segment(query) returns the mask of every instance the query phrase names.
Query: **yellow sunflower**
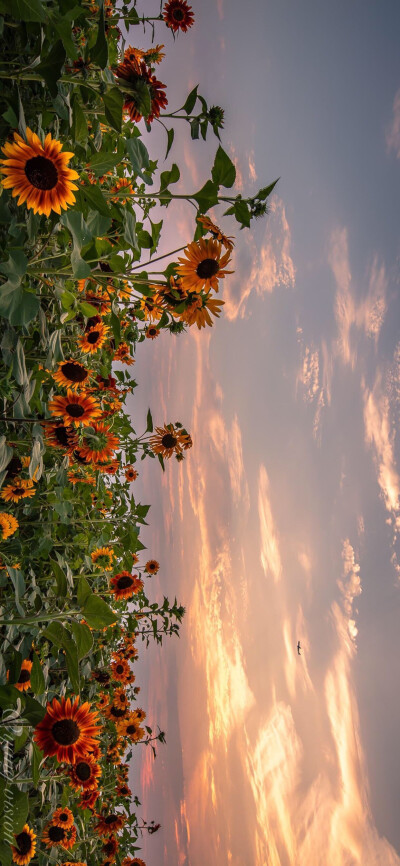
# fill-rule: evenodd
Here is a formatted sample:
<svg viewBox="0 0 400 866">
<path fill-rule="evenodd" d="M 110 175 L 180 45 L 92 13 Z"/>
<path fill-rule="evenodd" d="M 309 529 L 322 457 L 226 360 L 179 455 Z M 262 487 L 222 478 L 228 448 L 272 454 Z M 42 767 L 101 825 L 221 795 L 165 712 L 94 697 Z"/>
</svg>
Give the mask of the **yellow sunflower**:
<svg viewBox="0 0 400 866">
<path fill-rule="evenodd" d="M 74 360 L 70 359 L 59 362 L 57 371 L 52 374 L 55 382 L 60 385 L 68 388 L 71 390 L 78 390 L 78 389 L 86 386 L 90 377 L 92 371 L 85 368 L 85 366 Z"/>
<path fill-rule="evenodd" d="M 26 823 L 21 832 L 15 836 L 16 844 L 11 846 L 12 852 L 12 859 L 14 863 L 18 864 L 18 866 L 26 866 L 35 855 L 36 847 L 36 835 L 30 827 Z"/>
<path fill-rule="evenodd" d="M 102 411 L 100 406 L 96 399 L 85 394 L 74 394 L 73 390 L 67 390 L 67 397 L 57 396 L 50 401 L 48 405 L 49 410 L 53 416 L 62 418 L 63 423 L 66 427 L 72 425 L 77 426 L 81 424 L 84 426 L 90 426 L 94 420 L 102 417 Z"/>
<path fill-rule="evenodd" d="M 191 242 L 185 250 L 185 258 L 178 258 L 179 264 L 176 272 L 181 276 L 184 287 L 189 291 L 199 292 L 203 290 L 208 292 L 211 288 L 218 292 L 218 280 L 233 272 L 225 269 L 230 260 L 230 253 L 229 249 L 223 256 L 221 243 L 213 239 L 200 238 L 198 242 Z"/>
<path fill-rule="evenodd" d="M 1 540 L 5 540 L 14 534 L 18 528 L 19 524 L 15 517 L 10 514 L 6 512 L 0 512 L 0 530 Z"/>
<path fill-rule="evenodd" d="M 46 137 L 43 146 L 37 134 L 26 128 L 26 142 L 18 133 L 14 132 L 14 143 L 6 143 L 2 149 L 7 159 L 0 160 L 1 165 L 0 172 L 4 175 L 3 186 L 8 189 L 12 189 L 12 197 L 18 196 L 18 205 L 26 202 L 28 209 L 33 209 L 35 213 L 44 214 L 48 217 L 52 210 L 61 215 L 61 210 L 76 202 L 72 190 L 79 189 L 72 181 L 79 178 L 77 172 L 67 167 L 74 153 L 62 152 L 62 144 L 51 137 L 50 132 Z"/>
<path fill-rule="evenodd" d="M 212 326 L 213 322 L 210 313 L 215 317 L 219 317 L 221 313 L 221 308 L 225 302 L 211 297 L 210 294 L 205 295 L 199 295 L 194 300 L 181 314 L 181 319 L 190 326 L 196 324 L 199 330 L 207 325 Z"/>
<path fill-rule="evenodd" d="M 154 325 L 149 325 L 145 330 L 145 337 L 152 340 L 156 339 L 159 335 L 161 330 Z"/>
<path fill-rule="evenodd" d="M 91 559 L 93 564 L 97 564 L 97 566 L 102 568 L 106 571 L 112 571 L 112 563 L 115 555 L 113 549 L 108 547 L 101 547 L 95 549 L 91 554 Z"/>
<path fill-rule="evenodd" d="M 182 429 L 177 429 L 172 423 L 159 427 L 155 428 L 155 434 L 149 440 L 150 446 L 154 453 L 159 454 L 163 457 L 170 458 L 174 453 L 178 455 L 182 455 L 182 450 L 191 447 L 192 443 L 191 437 Z"/>
<path fill-rule="evenodd" d="M 78 343 L 81 349 L 85 353 L 90 353 L 92 354 L 98 351 L 105 343 L 108 335 L 109 328 L 101 322 L 92 327 L 80 337 L 78 339 Z"/>
<path fill-rule="evenodd" d="M 22 499 L 31 497 L 35 495 L 35 488 L 32 480 L 24 480 L 16 477 L 14 480 L 4 487 L 0 495 L 3 500 L 17 503 Z"/>
<path fill-rule="evenodd" d="M 197 220 L 205 231 L 207 231 L 211 233 L 215 239 L 222 243 L 222 244 L 227 250 L 232 251 L 234 245 L 233 238 L 225 235 L 217 225 L 213 223 L 211 219 L 205 215 L 201 215 L 197 217 Z"/>
</svg>

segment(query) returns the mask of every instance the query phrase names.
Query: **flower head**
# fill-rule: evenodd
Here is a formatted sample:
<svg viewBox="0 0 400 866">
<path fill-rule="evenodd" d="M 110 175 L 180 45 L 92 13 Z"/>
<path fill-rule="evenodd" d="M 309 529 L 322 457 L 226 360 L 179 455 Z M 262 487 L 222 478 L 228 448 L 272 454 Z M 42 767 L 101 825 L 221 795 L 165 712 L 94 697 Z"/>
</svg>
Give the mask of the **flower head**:
<svg viewBox="0 0 400 866">
<path fill-rule="evenodd" d="M 124 60 L 116 67 L 115 75 L 124 83 L 123 87 L 125 96 L 124 109 L 129 115 L 132 122 L 138 122 L 144 117 L 149 124 L 160 115 L 161 109 L 165 108 L 168 102 L 165 92 L 165 85 L 154 76 L 151 70 L 143 60 L 138 60 L 130 46 L 125 52 Z"/>
<path fill-rule="evenodd" d="M 57 760 L 72 763 L 78 759 L 85 756 L 92 746 L 96 744 L 99 734 L 99 730 L 97 726 L 98 714 L 90 710 L 90 704 L 86 702 L 79 706 L 78 696 L 72 703 L 70 698 L 62 697 L 59 702 L 55 697 L 52 702 L 47 704 L 46 713 L 43 719 L 36 727 L 34 734 L 34 740 L 45 756 L 57 756 Z"/>
<path fill-rule="evenodd" d="M 181 278 L 184 286 L 188 291 L 199 292 L 203 290 L 207 292 L 212 288 L 218 292 L 218 280 L 233 272 L 225 269 L 230 259 L 230 250 L 222 255 L 222 247 L 220 242 L 213 239 L 200 238 L 198 242 L 191 242 L 185 250 L 185 258 L 179 258 L 180 265 L 176 269 Z"/>
<path fill-rule="evenodd" d="M 15 845 L 11 845 L 13 862 L 21 866 L 26 866 L 35 855 L 36 847 L 36 835 L 30 827 L 25 823 L 21 832 L 15 835 Z"/>
<path fill-rule="evenodd" d="M 169 0 L 164 7 L 163 12 L 163 17 L 166 24 L 173 32 L 177 32 L 179 30 L 186 32 L 188 28 L 192 26 L 194 22 L 194 17 L 191 6 L 189 6 L 186 0 Z"/>
</svg>

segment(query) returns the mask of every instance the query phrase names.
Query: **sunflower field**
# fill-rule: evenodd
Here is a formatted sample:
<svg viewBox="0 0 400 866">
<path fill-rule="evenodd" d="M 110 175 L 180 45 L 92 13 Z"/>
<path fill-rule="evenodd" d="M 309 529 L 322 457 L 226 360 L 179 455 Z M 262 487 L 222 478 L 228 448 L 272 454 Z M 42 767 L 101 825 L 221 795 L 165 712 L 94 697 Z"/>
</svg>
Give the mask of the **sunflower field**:
<svg viewBox="0 0 400 866">
<path fill-rule="evenodd" d="M 274 182 L 249 199 L 232 193 L 236 169 L 220 142 L 225 112 L 218 106 L 209 106 L 195 87 L 182 107 L 166 111 L 174 99 L 157 75 L 164 55 L 163 34 L 181 38 L 195 25 L 195 13 L 185 0 L 170 0 L 149 15 L 134 4 L 75 0 L 0 0 L 1 61 L 0 334 L 0 751 L 0 864 L 79 866 L 145 866 L 139 855 L 141 834 L 155 832 L 160 825 L 137 816 L 141 791 L 131 790 L 128 769 L 135 747 L 155 749 L 165 733 L 151 728 L 141 705 L 134 671 L 140 648 L 178 632 L 185 609 L 174 599 L 152 600 L 148 586 L 160 563 L 146 556 L 139 536 L 150 507 L 135 500 L 134 485 L 142 459 L 157 459 L 162 471 L 171 456 L 181 463 L 193 442 L 182 422 L 147 417 L 147 429 L 138 435 L 124 403 L 138 385 L 131 375 L 139 343 L 212 324 L 224 305 L 217 292 L 231 269 L 233 242 L 205 213 L 218 205 L 243 228 L 265 213 Z M 180 177 L 179 166 L 170 160 L 176 132 L 188 128 L 192 140 L 216 137 L 216 153 L 209 177 L 198 192 L 177 195 L 173 190 Z M 174 199 L 187 200 L 193 207 L 193 235 L 185 247 L 158 255 L 163 223 L 173 218 Z M 161 154 L 151 152 L 153 124 L 162 124 L 166 143 Z"/>
</svg>

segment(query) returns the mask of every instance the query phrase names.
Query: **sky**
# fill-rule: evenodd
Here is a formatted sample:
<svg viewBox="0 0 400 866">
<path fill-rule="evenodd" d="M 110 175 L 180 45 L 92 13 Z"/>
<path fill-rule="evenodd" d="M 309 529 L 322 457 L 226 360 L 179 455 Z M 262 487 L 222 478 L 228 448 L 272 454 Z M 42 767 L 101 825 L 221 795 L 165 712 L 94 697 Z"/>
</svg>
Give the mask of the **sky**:
<svg viewBox="0 0 400 866">
<path fill-rule="evenodd" d="M 170 638 L 161 648 L 151 644 L 138 666 L 137 679 L 150 724 L 167 732 L 156 761 L 146 749 L 132 762 L 132 785 L 141 792 L 143 817 L 161 822 L 162 830 L 143 841 L 146 866 L 197 866 L 208 861 L 223 866 L 392 866 L 400 864 L 399 787 L 399 676 L 400 482 L 398 424 L 400 409 L 399 175 L 400 163 L 400 8 L 397 2 L 280 0 L 203 0 L 194 6 L 196 25 L 174 42 L 166 29 L 156 30 L 155 42 L 165 42 L 167 53 L 157 75 L 166 85 L 171 109 L 180 106 L 195 83 L 208 102 L 226 109 L 222 144 L 237 166 L 236 192 L 250 194 L 279 177 L 268 216 L 242 232 L 216 208 L 211 215 L 236 237 L 232 275 L 220 284 L 225 311 L 213 328 L 145 342 L 138 350 L 135 373 L 139 386 L 131 407 L 135 427 L 141 432 L 149 405 L 156 424 L 180 420 L 192 434 L 194 445 L 183 463 L 168 462 L 164 476 L 154 461 L 144 461 L 132 490 L 139 501 L 152 504 L 143 543 L 162 566 L 149 587 L 153 598 L 176 597 L 186 608 L 180 639 Z M 176 123 L 176 143 L 170 157 L 182 168 L 178 192 L 202 187 L 218 142 L 192 142 L 186 125 Z M 171 206 L 165 216 L 162 253 L 192 240 L 194 225 L 191 207 Z M 155 126 L 145 142 L 153 159 L 164 151 L 163 131 Z M 131 38 L 138 47 L 147 47 L 152 37 L 132 27 Z"/>
</svg>

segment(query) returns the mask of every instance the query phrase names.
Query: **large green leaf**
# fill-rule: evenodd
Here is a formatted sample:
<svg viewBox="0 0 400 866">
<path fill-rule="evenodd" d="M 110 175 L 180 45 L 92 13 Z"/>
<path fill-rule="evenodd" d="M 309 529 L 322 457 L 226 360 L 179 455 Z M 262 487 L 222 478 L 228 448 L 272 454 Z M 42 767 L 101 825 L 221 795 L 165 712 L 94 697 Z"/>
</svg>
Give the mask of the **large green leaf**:
<svg viewBox="0 0 400 866">
<path fill-rule="evenodd" d="M 153 181 L 149 175 L 144 172 L 150 168 L 150 163 L 148 151 L 142 141 L 138 137 L 127 139 L 125 143 L 126 151 L 134 171 L 143 181 L 149 185 L 152 185 Z"/>
<path fill-rule="evenodd" d="M 43 694 L 45 690 L 45 680 L 41 665 L 38 657 L 36 653 L 37 652 L 33 652 L 32 659 L 31 682 L 31 686 L 34 694 L 39 695 Z"/>
<path fill-rule="evenodd" d="M 76 622 L 71 622 L 71 630 L 74 636 L 77 648 L 78 658 L 80 660 L 86 656 L 90 651 L 93 645 L 93 638 L 90 629 L 84 624 Z"/>
<path fill-rule="evenodd" d="M 217 185 L 221 185 L 228 188 L 233 186 L 236 176 L 236 170 L 233 163 L 221 146 L 219 146 L 217 151 L 212 169 L 212 180 Z"/>
<path fill-rule="evenodd" d="M 131 249 L 139 250 L 137 237 L 135 227 L 136 229 L 136 218 L 135 214 L 125 208 L 123 217 L 124 221 L 124 235 L 126 242 L 130 245 Z"/>
<path fill-rule="evenodd" d="M 189 116 L 192 112 L 194 107 L 197 100 L 197 93 L 199 84 L 189 93 L 189 94 L 184 105 L 183 104 L 183 109 Z"/>
<path fill-rule="evenodd" d="M 117 132 L 121 133 L 122 121 L 122 115 L 124 100 L 124 96 L 117 86 L 104 93 L 102 97 L 104 105 L 105 115 L 108 122 Z"/>
<path fill-rule="evenodd" d="M 89 625 L 94 628 L 103 628 L 110 625 L 118 620 L 118 615 L 114 613 L 102 598 L 92 593 L 87 597 L 82 610 L 84 617 Z"/>
<path fill-rule="evenodd" d="M 92 49 L 90 50 L 90 54 L 92 62 L 98 64 L 102 70 L 107 66 L 108 58 L 108 45 L 105 32 L 104 6 L 102 3 L 100 11 L 99 24 L 96 42 Z"/>
<path fill-rule="evenodd" d="M 43 77 L 52 96 L 56 97 L 58 92 L 57 83 L 60 77 L 62 68 L 64 64 L 66 56 L 66 52 L 63 44 L 61 40 L 58 40 L 53 46 L 47 56 L 35 68 L 35 73 L 39 73 Z"/>
<path fill-rule="evenodd" d="M 23 698 L 24 702 L 24 707 L 22 711 L 23 717 L 25 719 L 35 728 L 43 718 L 46 712 L 45 708 L 37 701 L 25 693 Z"/>
<path fill-rule="evenodd" d="M 201 213 L 205 213 L 210 208 L 214 206 L 218 203 L 218 186 L 209 179 L 202 188 L 202 189 L 192 196 L 198 204 Z"/>
<path fill-rule="evenodd" d="M 95 153 L 89 160 L 88 167 L 98 178 L 110 171 L 121 162 L 119 155 L 105 152 L 99 152 L 101 153 Z"/>
<path fill-rule="evenodd" d="M 29 22 L 45 22 L 47 19 L 47 11 L 45 5 L 39 0 L 14 0 L 11 10 L 7 0 L 0 0 L 0 14 L 12 15 L 14 19 Z"/>
<path fill-rule="evenodd" d="M 19 285 L 9 280 L 0 287 L 0 315 L 7 319 L 11 325 L 27 325 L 35 318 L 38 313 L 40 305 L 36 296 L 30 292 L 26 291 Z"/>
</svg>

